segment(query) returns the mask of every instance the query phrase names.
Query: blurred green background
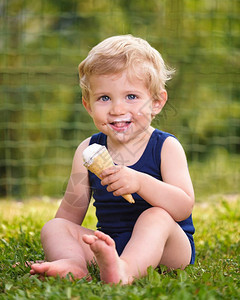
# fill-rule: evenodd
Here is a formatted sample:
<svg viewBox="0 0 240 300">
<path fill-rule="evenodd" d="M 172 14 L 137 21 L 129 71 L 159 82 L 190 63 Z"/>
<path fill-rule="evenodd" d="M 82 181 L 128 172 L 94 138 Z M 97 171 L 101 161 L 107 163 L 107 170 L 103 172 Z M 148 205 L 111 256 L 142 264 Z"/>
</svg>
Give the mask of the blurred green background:
<svg viewBox="0 0 240 300">
<path fill-rule="evenodd" d="M 161 53 L 166 62 L 177 70 L 173 80 L 168 85 L 169 100 L 164 110 L 152 124 L 160 129 L 173 133 L 179 138 L 186 151 L 198 201 L 204 200 L 206 196 L 217 193 L 228 194 L 235 194 L 239 192 L 240 106 L 239 99 L 240 93 L 239 64 L 240 66 L 239 38 L 240 0 L 138 0 L 87 0 L 1 0 L 0 5 L 0 167 L 0 197 L 19 199 L 37 196 L 62 197 L 71 169 L 72 159 L 76 148 L 81 141 L 97 131 L 81 103 L 81 93 L 78 83 L 77 65 L 85 58 L 92 46 L 109 36 L 129 33 L 144 38 Z"/>
</svg>

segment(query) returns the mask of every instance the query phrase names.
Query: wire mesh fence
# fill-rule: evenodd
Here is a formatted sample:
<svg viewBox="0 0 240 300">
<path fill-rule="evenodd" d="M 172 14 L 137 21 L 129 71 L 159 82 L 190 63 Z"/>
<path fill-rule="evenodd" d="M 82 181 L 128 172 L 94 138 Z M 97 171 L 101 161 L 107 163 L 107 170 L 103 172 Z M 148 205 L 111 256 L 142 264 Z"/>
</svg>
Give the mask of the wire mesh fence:
<svg viewBox="0 0 240 300">
<path fill-rule="evenodd" d="M 147 39 L 152 46 L 159 50 L 168 64 L 177 70 L 175 77 L 168 85 L 169 100 L 165 108 L 152 125 L 175 134 L 181 141 L 187 153 L 190 162 L 206 163 L 211 154 L 220 148 L 228 159 L 236 158 L 239 151 L 239 117 L 240 113 L 239 90 L 239 0 L 201 0 L 137 1 L 105 0 L 101 1 L 65 0 L 40 1 L 18 0 L 3 0 L 0 4 L 0 137 L 0 196 L 9 197 L 26 197 L 37 195 L 61 196 L 71 170 L 72 158 L 77 147 L 82 140 L 97 131 L 81 103 L 81 93 L 78 83 L 77 66 L 95 44 L 108 36 L 129 33 Z M 240 177 L 235 169 L 235 180 Z"/>
</svg>

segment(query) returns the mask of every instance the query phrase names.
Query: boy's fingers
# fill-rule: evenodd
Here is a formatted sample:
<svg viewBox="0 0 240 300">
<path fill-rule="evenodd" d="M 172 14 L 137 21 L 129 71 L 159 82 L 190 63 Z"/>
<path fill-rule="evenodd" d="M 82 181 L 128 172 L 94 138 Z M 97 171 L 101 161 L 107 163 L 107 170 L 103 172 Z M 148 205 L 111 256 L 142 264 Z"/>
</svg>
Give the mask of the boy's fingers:
<svg viewBox="0 0 240 300">
<path fill-rule="evenodd" d="M 104 186 L 109 185 L 107 186 L 111 185 L 117 181 L 121 178 L 121 173 L 119 173 L 121 167 L 117 167 L 115 171 L 112 174 L 112 172 L 109 174 L 103 177 L 101 181 L 101 184 Z"/>
<path fill-rule="evenodd" d="M 110 175 L 118 172 L 121 168 L 121 166 L 112 166 L 102 171 L 101 175 L 100 173 L 101 178 L 103 178 Z"/>
</svg>

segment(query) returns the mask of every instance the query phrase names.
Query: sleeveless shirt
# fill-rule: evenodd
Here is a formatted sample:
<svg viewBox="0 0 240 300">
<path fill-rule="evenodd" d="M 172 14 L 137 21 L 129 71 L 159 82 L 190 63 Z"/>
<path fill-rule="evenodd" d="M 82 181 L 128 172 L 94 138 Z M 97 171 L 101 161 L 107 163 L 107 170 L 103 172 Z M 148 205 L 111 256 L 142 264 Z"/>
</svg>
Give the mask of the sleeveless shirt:
<svg viewBox="0 0 240 300">
<path fill-rule="evenodd" d="M 95 200 L 93 205 L 96 207 L 96 215 L 98 220 L 97 227 L 100 230 L 108 234 L 114 233 L 131 232 L 137 220 L 141 213 L 152 206 L 138 195 L 137 193 L 131 194 L 136 202 L 133 204 L 128 203 L 125 199 L 120 196 L 114 196 L 113 193 L 107 191 L 105 186 L 101 186 L 101 180 L 96 175 L 89 171 L 88 170 L 91 190 L 94 200 Z M 142 172 L 154 177 L 159 180 L 162 180 L 161 173 L 161 152 L 162 146 L 167 137 L 174 136 L 168 133 L 155 129 L 151 135 L 148 143 L 140 159 L 134 164 L 128 167 L 137 171 Z M 192 220 L 192 214 L 188 218 L 180 222 L 177 222 L 190 239 L 195 231 Z M 90 144 L 96 143 L 105 146 L 107 149 L 107 136 L 101 132 L 96 134 L 91 137 Z"/>
</svg>

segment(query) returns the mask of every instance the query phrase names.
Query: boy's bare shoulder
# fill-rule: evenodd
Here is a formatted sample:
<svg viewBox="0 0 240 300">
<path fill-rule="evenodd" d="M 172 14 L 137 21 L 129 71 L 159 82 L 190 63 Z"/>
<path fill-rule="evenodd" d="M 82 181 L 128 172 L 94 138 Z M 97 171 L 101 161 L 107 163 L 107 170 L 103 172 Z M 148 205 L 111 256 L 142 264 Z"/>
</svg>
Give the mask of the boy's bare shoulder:
<svg viewBox="0 0 240 300">
<path fill-rule="evenodd" d="M 161 161 L 162 171 L 165 170 L 169 170 L 170 166 L 171 167 L 176 170 L 177 168 L 181 169 L 185 169 L 187 165 L 187 161 L 186 157 L 185 152 L 180 142 L 175 138 L 170 136 L 164 142 L 162 147 L 161 156 Z"/>
<path fill-rule="evenodd" d="M 185 153 L 183 148 L 181 144 L 177 139 L 172 136 L 168 136 L 170 137 L 167 137 L 163 144 L 162 151 L 164 152 L 168 152 L 169 154 L 171 154 L 171 152 L 177 152 L 179 152 L 183 154 Z M 170 152 L 170 153 L 169 152 L 170 151 Z"/>
<path fill-rule="evenodd" d="M 76 153 L 80 152 L 82 153 L 89 145 L 91 137 L 90 137 L 86 139 L 80 143 L 76 150 Z"/>
<path fill-rule="evenodd" d="M 75 152 L 73 159 L 73 167 L 72 165 L 73 170 L 71 171 L 76 172 L 76 170 L 82 169 L 84 170 L 87 168 L 83 167 L 83 162 L 82 153 L 88 146 L 91 138 L 89 137 L 80 143 Z"/>
<path fill-rule="evenodd" d="M 92 137 L 89 137 L 83 141 L 79 144 L 75 153 L 75 157 L 77 155 L 82 155 L 82 153 L 89 145 L 91 138 Z"/>
</svg>

